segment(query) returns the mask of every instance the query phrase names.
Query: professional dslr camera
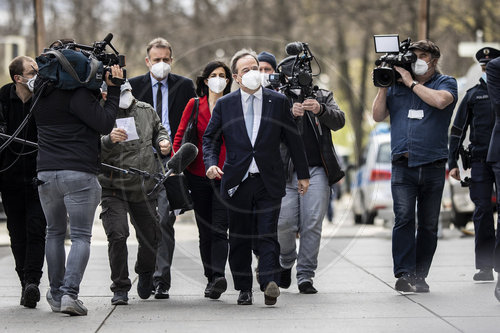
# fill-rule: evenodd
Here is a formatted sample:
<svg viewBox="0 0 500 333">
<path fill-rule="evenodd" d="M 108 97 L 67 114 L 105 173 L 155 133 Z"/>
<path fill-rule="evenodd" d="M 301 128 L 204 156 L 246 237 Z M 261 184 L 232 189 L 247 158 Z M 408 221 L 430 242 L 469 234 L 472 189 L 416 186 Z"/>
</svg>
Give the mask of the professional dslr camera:
<svg viewBox="0 0 500 333">
<path fill-rule="evenodd" d="M 394 84 L 401 75 L 392 67 L 397 66 L 404 68 L 409 71 L 411 71 L 411 64 L 416 62 L 417 58 L 416 54 L 409 50 L 412 39 L 408 38 L 399 44 L 399 35 L 374 35 L 374 40 L 376 53 L 386 53 L 375 61 L 375 65 L 380 66 L 373 70 L 373 81 L 375 86 L 380 87 L 388 87 Z"/>
<path fill-rule="evenodd" d="M 91 46 L 72 42 L 61 42 L 53 43 L 53 47 L 44 50 L 42 54 L 35 59 L 39 67 L 38 74 L 41 80 L 47 81 L 56 88 L 67 90 L 71 90 L 80 87 L 85 87 L 89 89 L 99 89 L 107 71 L 110 71 L 110 67 L 114 65 L 125 66 L 125 56 L 120 54 L 110 43 L 113 36 L 110 32 L 102 41 L 96 42 Z M 110 76 L 111 81 L 116 85 L 120 85 L 124 83 L 125 79 L 114 78 Z M 115 53 L 105 53 L 106 46 L 110 46 Z"/>
<path fill-rule="evenodd" d="M 312 74 L 311 63 L 315 59 L 310 50 L 307 43 L 299 42 L 293 42 L 286 45 L 286 52 L 289 56 L 280 62 L 277 66 L 277 74 L 270 74 L 269 80 L 273 88 L 278 89 L 294 102 L 302 102 L 306 99 L 316 97 L 317 86 L 313 85 L 313 77 L 319 74 Z"/>
</svg>

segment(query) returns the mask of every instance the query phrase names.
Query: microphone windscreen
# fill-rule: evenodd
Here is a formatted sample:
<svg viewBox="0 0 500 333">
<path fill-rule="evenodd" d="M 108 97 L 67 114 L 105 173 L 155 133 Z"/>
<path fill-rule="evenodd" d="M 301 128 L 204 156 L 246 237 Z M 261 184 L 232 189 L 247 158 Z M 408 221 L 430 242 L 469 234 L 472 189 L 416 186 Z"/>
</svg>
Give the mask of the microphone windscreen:
<svg viewBox="0 0 500 333">
<path fill-rule="evenodd" d="M 301 42 L 293 42 L 288 44 L 287 43 L 285 50 L 288 55 L 296 55 L 300 54 L 303 50 L 303 46 Z"/>
<path fill-rule="evenodd" d="M 103 41 L 107 43 L 105 44 L 109 44 L 113 38 L 113 34 L 112 33 L 108 33 L 108 34 L 104 39 Z"/>
<path fill-rule="evenodd" d="M 167 168 L 177 174 L 181 173 L 196 157 L 198 153 L 198 148 L 194 144 L 190 143 L 184 143 L 180 148 L 167 163 Z"/>
</svg>

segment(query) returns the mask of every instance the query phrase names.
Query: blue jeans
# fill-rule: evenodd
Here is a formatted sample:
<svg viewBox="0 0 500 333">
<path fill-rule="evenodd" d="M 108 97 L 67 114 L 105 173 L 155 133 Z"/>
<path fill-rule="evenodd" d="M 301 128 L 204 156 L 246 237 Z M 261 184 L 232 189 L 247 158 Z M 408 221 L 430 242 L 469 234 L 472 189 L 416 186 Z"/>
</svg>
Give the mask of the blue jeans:
<svg viewBox="0 0 500 333">
<path fill-rule="evenodd" d="M 402 163 L 394 162 L 392 168 L 391 186 L 394 205 L 395 223 L 392 238 L 392 250 L 395 276 L 398 277 L 405 273 L 415 274 L 419 277 L 427 277 L 437 245 L 437 234 L 440 209 L 445 177 L 445 168 L 444 163 L 435 163 L 411 168 Z M 417 216 L 418 224 L 417 230 L 415 234 L 415 208 L 417 208 Z"/>
<path fill-rule="evenodd" d="M 323 167 L 309 167 L 310 179 L 310 184 L 307 193 L 303 196 L 298 193 L 297 174 L 293 174 L 292 181 L 286 184 L 286 194 L 282 201 L 278 225 L 278 240 L 280 244 L 280 263 L 283 268 L 287 269 L 291 268 L 297 259 L 297 282 L 300 284 L 307 281 L 312 282 L 318 263 L 318 257 L 320 245 L 322 228 L 322 223 L 325 216 L 330 198 L 330 189 L 327 177 Z M 298 232 L 300 236 L 300 245 L 297 255 L 296 242 L 296 236 Z"/>
<path fill-rule="evenodd" d="M 101 197 L 101 187 L 95 174 L 69 170 L 58 170 L 56 171 L 43 171 L 38 173 L 38 179 L 44 182 L 38 189 L 43 210 L 47 220 L 47 231 L 45 247 L 51 295 L 58 301 L 66 293 L 74 298 L 78 296 L 80 284 L 89 258 L 91 234 L 95 211 Z M 68 220 L 70 229 L 71 248 L 67 260 L 64 245 L 65 236 Z"/>
</svg>

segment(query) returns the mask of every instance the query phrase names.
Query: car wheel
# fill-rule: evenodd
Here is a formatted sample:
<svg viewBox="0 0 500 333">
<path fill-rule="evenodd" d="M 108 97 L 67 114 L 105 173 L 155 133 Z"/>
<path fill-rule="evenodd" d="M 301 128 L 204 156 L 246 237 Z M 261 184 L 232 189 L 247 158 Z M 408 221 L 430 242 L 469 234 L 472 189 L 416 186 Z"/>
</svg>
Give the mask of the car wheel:
<svg viewBox="0 0 500 333">
<path fill-rule="evenodd" d="M 365 212 L 363 215 L 362 223 L 365 224 L 373 225 L 374 224 L 374 220 L 377 214 L 376 210 L 375 212 Z"/>
<path fill-rule="evenodd" d="M 358 214 L 354 214 L 354 220 L 355 224 L 361 224 L 362 222 L 362 215 Z"/>
</svg>

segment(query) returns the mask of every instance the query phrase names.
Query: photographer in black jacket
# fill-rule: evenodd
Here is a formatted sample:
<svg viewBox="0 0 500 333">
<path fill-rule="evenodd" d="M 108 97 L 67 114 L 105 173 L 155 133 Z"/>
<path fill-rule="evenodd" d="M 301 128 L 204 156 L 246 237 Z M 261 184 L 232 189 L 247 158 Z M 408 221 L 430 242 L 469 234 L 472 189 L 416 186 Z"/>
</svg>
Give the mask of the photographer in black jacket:
<svg viewBox="0 0 500 333">
<path fill-rule="evenodd" d="M 66 313 L 72 315 L 87 315 L 87 309 L 78 298 L 79 288 L 89 257 L 92 226 L 96 208 L 101 198 L 101 187 L 97 178 L 100 162 L 100 134 L 109 134 L 113 128 L 119 107 L 120 87 L 111 82 L 109 74 L 116 78 L 123 78 L 123 70 L 115 64 L 105 76 L 108 87 L 108 95 L 103 107 L 99 104 L 98 96 L 100 92 L 81 87 L 71 90 L 63 90 L 48 86 L 40 88 L 36 85 L 35 93 L 40 89 L 41 95 L 34 112 L 38 130 L 39 144 L 37 163 L 38 178 L 41 184 L 38 188 L 42 205 L 47 221 L 46 254 L 50 287 L 46 298 L 53 311 Z M 65 264 L 64 239 L 69 216 L 71 247 Z"/>
<path fill-rule="evenodd" d="M 302 137 L 308 162 L 310 177 L 310 184 L 307 193 L 302 196 L 297 193 L 297 174 L 285 145 L 281 144 L 281 153 L 285 170 L 286 182 L 286 194 L 282 201 L 278 225 L 278 240 L 280 244 L 280 263 L 282 268 L 280 288 L 288 288 L 291 283 L 291 272 L 293 265 L 297 260 L 297 281 L 300 293 L 307 294 L 318 293 L 313 284 L 313 279 L 317 265 L 323 220 L 327 210 L 330 197 L 330 187 L 343 177 L 332 141 L 331 131 L 340 130 L 345 124 L 345 116 L 334 99 L 332 92 L 322 89 L 315 91 L 315 98 L 307 97 L 302 103 L 294 102 L 291 111 Z M 290 78 L 291 68 L 282 62 L 282 72 Z M 297 251 L 296 236 L 298 232 L 300 239 L 300 245 Z M 293 62 L 294 58 L 290 57 L 289 63 Z"/>
<path fill-rule="evenodd" d="M 33 185 L 33 179 L 36 175 L 36 149 L 17 143 L 11 143 L 1 154 L 0 178 L 2 201 L 7 217 L 7 223 L 15 265 L 22 287 L 22 292 L 20 304 L 29 308 L 35 308 L 37 303 L 40 299 L 40 293 L 38 287 L 42 273 L 42 268 L 44 263 L 45 235 L 46 222 L 40 202 L 37 189 Z M 0 88 L 0 132 L 5 134 L 12 135 L 20 125 L 31 110 L 33 92 L 28 88 L 36 73 L 37 65 L 33 59 L 25 56 L 18 56 L 10 62 L 9 69 L 12 82 Z M 30 119 L 18 137 L 31 141 L 37 142 L 37 132 L 34 119 Z"/>
</svg>

